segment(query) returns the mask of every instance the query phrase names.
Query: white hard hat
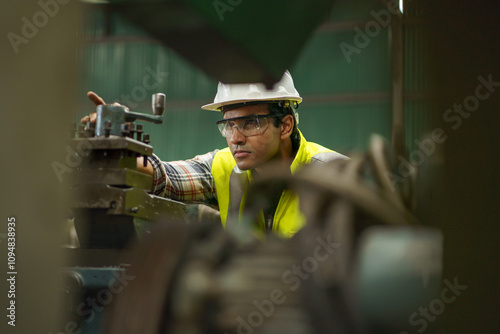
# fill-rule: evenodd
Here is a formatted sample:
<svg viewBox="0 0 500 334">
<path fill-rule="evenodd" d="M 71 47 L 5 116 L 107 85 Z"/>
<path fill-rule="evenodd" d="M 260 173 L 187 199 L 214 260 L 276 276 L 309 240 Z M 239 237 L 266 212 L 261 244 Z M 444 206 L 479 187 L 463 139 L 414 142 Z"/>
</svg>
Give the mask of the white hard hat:
<svg viewBox="0 0 500 334">
<path fill-rule="evenodd" d="M 213 103 L 202 106 L 202 109 L 218 111 L 224 106 L 248 102 L 267 101 L 274 101 L 285 100 L 294 101 L 298 103 L 302 102 L 302 99 L 294 86 L 293 80 L 289 72 L 286 71 L 280 81 L 275 84 L 271 90 L 267 90 L 264 84 L 260 83 L 248 84 L 226 84 L 219 82 L 217 92 Z"/>
</svg>

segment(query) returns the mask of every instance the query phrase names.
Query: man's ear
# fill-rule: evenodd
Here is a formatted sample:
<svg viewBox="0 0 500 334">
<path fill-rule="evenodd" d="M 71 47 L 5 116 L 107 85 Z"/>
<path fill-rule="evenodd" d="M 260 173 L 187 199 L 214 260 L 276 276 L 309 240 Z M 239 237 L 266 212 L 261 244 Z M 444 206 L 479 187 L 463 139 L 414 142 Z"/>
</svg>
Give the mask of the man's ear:
<svg viewBox="0 0 500 334">
<path fill-rule="evenodd" d="M 294 123 L 293 118 L 291 115 L 286 115 L 282 120 L 282 122 L 280 126 L 280 137 L 281 139 L 285 139 L 291 136 L 292 130 L 293 132 L 293 127 Z"/>
</svg>

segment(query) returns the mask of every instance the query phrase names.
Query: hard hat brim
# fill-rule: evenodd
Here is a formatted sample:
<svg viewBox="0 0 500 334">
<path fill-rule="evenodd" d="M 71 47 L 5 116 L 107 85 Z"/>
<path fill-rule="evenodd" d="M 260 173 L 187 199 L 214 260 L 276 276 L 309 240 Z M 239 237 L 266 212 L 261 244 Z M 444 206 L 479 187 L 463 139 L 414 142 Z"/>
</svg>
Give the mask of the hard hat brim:
<svg viewBox="0 0 500 334">
<path fill-rule="evenodd" d="M 281 97 L 264 98 L 252 99 L 243 99 L 227 101 L 216 103 L 212 103 L 204 105 L 201 108 L 205 110 L 220 111 L 220 108 L 226 106 L 236 104 L 240 104 L 248 102 L 258 102 L 267 103 L 271 101 L 284 101 L 282 100 L 294 101 L 298 103 L 302 103 L 302 98 L 293 97 L 287 96 L 283 96 Z"/>
</svg>

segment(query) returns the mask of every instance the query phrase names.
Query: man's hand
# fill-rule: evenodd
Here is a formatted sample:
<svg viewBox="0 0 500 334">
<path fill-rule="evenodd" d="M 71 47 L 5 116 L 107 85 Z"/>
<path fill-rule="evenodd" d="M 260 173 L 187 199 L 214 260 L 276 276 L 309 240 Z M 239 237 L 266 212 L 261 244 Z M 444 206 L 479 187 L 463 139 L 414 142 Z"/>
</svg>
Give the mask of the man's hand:
<svg viewBox="0 0 500 334">
<path fill-rule="evenodd" d="M 87 94 L 88 98 L 93 102 L 95 106 L 103 105 L 106 104 L 104 100 L 99 96 L 95 93 L 91 91 L 90 90 Z M 81 119 L 81 123 L 85 125 L 88 122 L 95 123 L 96 119 L 96 112 L 92 112 L 89 116 L 86 116 Z"/>
<path fill-rule="evenodd" d="M 104 105 L 106 104 L 104 100 L 94 92 L 90 91 L 87 94 L 88 98 L 93 102 L 95 106 Z M 96 112 L 94 111 L 88 116 L 86 116 L 81 119 L 81 124 L 86 125 L 89 120 L 92 124 L 96 122 Z M 117 102 L 116 102 L 111 105 L 120 106 L 121 106 L 121 104 Z M 125 108 L 128 110 L 127 106 Z"/>
<path fill-rule="evenodd" d="M 137 171 L 148 174 L 153 176 L 154 171 L 152 166 L 148 160 L 146 168 L 143 164 L 143 157 L 137 157 Z M 106 104 L 104 100 L 99 96 L 95 93 L 90 90 L 87 94 L 88 98 L 93 102 L 95 106 L 104 105 Z M 85 126 L 88 122 L 95 123 L 96 121 L 96 112 L 92 112 L 89 116 L 86 116 L 81 119 L 81 123 Z M 116 102 L 112 105 L 121 105 Z"/>
</svg>

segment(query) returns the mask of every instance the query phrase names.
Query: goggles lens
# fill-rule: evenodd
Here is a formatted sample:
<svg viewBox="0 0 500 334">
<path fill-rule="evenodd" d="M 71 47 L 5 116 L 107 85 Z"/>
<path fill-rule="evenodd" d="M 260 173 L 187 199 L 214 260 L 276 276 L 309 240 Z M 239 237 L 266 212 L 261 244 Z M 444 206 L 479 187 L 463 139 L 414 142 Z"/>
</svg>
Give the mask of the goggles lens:
<svg viewBox="0 0 500 334">
<path fill-rule="evenodd" d="M 244 137 L 259 135 L 265 132 L 268 127 L 268 117 L 277 117 L 273 115 L 252 115 L 250 116 L 246 116 L 227 119 L 221 120 L 216 123 L 223 137 L 231 138 L 236 128 Z"/>
</svg>

